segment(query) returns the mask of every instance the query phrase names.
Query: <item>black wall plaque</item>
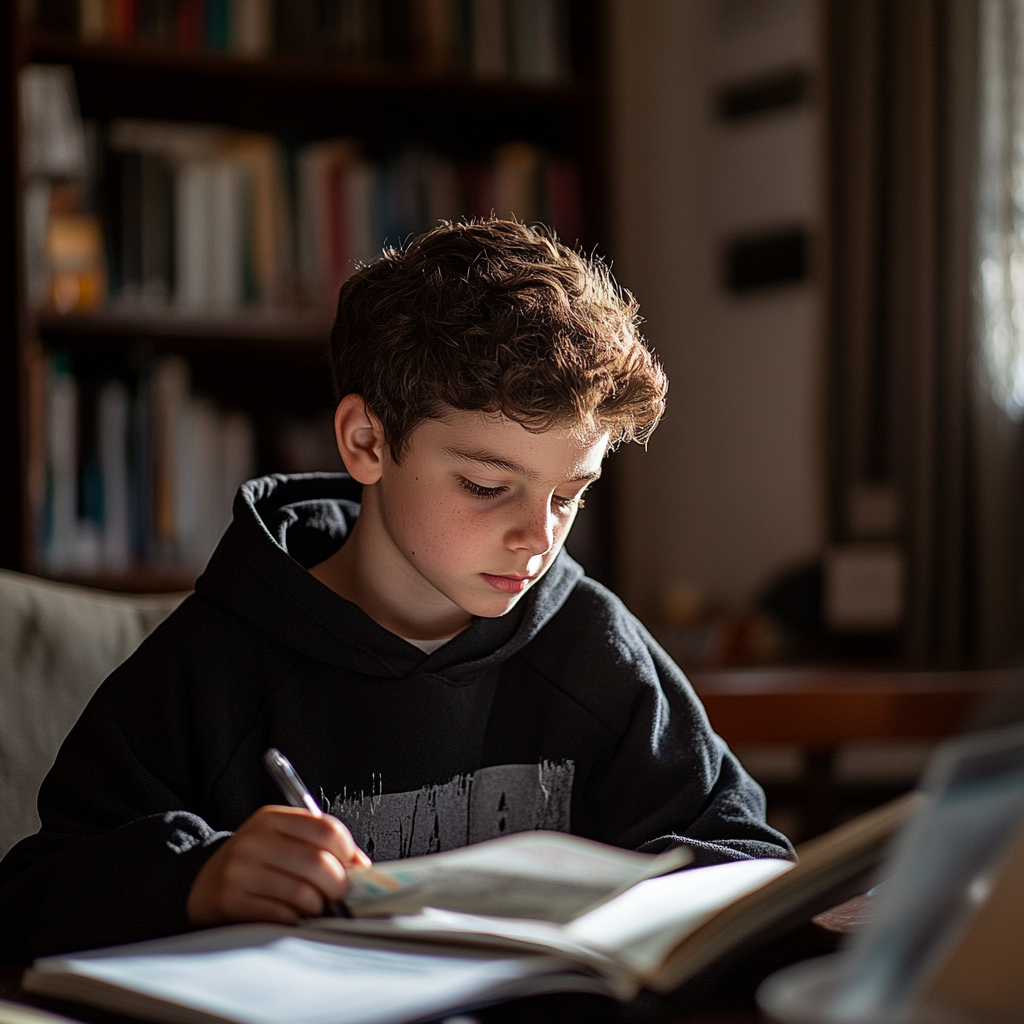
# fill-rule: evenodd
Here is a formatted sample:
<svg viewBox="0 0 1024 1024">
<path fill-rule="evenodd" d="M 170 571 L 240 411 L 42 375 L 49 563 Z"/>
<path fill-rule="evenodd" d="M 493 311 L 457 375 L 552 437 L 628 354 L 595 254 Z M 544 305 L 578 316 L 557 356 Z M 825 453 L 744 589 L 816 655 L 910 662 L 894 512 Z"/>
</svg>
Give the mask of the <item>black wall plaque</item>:
<svg viewBox="0 0 1024 1024">
<path fill-rule="evenodd" d="M 727 244 L 725 259 L 725 276 L 727 287 L 734 292 L 746 292 L 766 287 L 801 281 L 806 277 L 808 260 L 808 237 L 805 228 L 789 228 L 736 238 Z"/>
<path fill-rule="evenodd" d="M 773 73 L 723 87 L 717 98 L 717 113 L 721 119 L 734 122 L 772 111 L 802 104 L 808 96 L 810 89 L 810 77 L 806 69 L 798 68 Z"/>
</svg>

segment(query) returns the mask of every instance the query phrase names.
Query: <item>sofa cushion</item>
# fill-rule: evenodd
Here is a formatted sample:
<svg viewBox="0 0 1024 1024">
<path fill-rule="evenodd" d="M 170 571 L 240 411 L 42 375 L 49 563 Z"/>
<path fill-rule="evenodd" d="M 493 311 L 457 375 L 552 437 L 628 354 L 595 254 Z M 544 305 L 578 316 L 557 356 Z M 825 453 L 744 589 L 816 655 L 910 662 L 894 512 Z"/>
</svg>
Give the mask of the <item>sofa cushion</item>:
<svg viewBox="0 0 1024 1024">
<path fill-rule="evenodd" d="M 156 595 L 114 594 L 0 570 L 0 856 L 24 836 L 34 833 L 40 824 L 36 809 L 37 791 L 61 744 L 98 686 L 187 595 L 181 593 Z"/>
</svg>

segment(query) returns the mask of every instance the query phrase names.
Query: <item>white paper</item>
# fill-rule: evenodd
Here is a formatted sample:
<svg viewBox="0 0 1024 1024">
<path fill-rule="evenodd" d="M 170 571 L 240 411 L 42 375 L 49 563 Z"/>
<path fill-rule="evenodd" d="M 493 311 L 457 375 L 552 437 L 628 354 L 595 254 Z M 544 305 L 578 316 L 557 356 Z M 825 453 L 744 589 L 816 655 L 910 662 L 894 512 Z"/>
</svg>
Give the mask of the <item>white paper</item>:
<svg viewBox="0 0 1024 1024">
<path fill-rule="evenodd" d="M 131 1005 L 131 991 L 243 1024 L 394 1024 L 473 1003 L 508 985 L 559 968 L 552 959 L 539 956 L 502 957 L 471 952 L 369 948 L 364 939 L 357 946 L 333 939 L 321 941 L 280 926 L 243 925 L 117 948 L 43 959 L 34 968 L 40 975 L 69 972 L 119 987 L 101 995 L 93 990 L 88 1001 L 126 1012 L 138 1012 L 139 1004 Z M 29 987 L 46 991 L 29 980 Z"/>
</svg>

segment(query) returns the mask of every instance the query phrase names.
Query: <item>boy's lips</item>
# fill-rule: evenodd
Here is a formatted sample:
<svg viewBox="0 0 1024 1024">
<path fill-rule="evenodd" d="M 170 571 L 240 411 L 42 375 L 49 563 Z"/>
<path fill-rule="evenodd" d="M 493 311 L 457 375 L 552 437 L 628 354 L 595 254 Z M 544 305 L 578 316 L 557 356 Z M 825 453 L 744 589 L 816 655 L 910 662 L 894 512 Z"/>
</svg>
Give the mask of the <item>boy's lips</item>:
<svg viewBox="0 0 1024 1024">
<path fill-rule="evenodd" d="M 528 587 L 535 577 L 533 576 L 497 575 L 482 573 L 484 580 L 493 588 L 503 593 L 516 594 L 523 592 Z"/>
</svg>

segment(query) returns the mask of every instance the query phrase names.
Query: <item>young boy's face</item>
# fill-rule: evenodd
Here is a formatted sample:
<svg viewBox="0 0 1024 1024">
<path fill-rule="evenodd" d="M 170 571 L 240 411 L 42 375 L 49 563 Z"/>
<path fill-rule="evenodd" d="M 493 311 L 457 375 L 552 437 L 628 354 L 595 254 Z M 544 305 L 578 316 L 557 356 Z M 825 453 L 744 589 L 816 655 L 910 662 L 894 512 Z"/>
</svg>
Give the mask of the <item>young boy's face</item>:
<svg viewBox="0 0 1024 1024">
<path fill-rule="evenodd" d="M 400 464 L 384 453 L 381 474 L 369 503 L 364 491 L 364 512 L 376 516 L 395 561 L 392 567 L 415 591 L 425 586 L 432 601 L 453 605 L 472 616 L 495 617 L 507 612 L 550 566 L 562 546 L 577 513 L 581 496 L 589 483 L 598 476 L 608 445 L 608 434 L 583 439 L 559 428 L 536 434 L 498 415 L 452 410 L 442 419 L 427 419 L 416 426 Z"/>
</svg>

